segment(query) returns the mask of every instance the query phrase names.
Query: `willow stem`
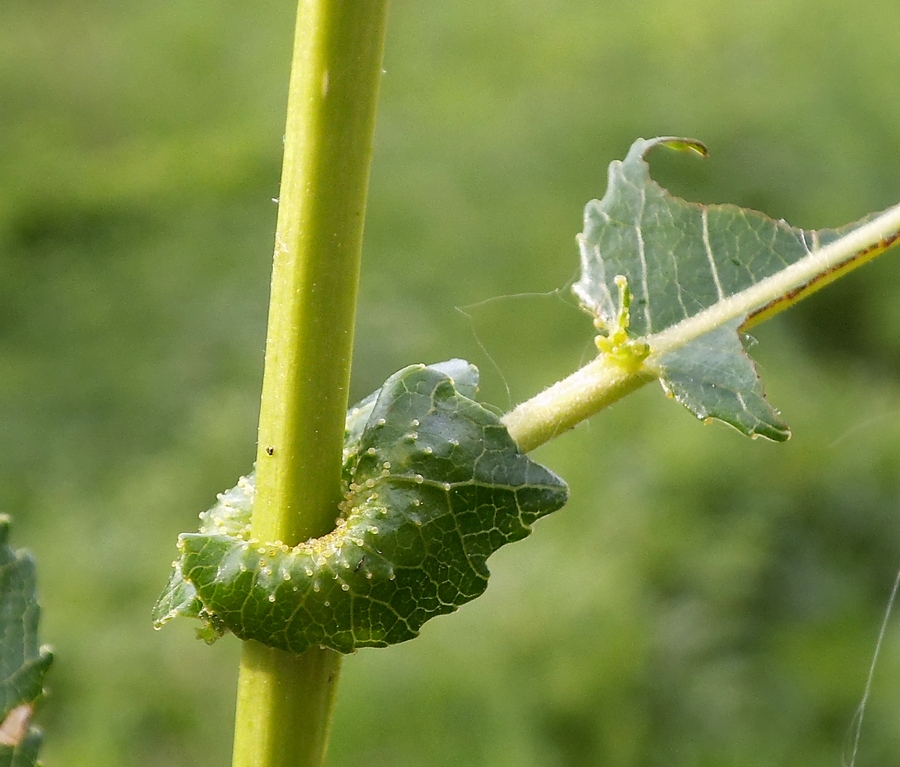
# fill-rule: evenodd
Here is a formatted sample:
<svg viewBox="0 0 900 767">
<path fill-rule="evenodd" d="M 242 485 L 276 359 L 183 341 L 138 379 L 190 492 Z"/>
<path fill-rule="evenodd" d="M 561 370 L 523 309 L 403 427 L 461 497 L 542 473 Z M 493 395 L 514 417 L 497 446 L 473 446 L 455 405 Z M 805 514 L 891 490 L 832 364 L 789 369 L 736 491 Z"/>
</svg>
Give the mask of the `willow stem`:
<svg viewBox="0 0 900 767">
<path fill-rule="evenodd" d="M 256 496 L 251 524 L 254 537 L 292 545 L 332 530 L 341 496 L 341 462 L 363 227 L 378 87 L 381 75 L 386 0 L 299 0 L 289 92 L 283 166 L 275 247 L 258 443 Z M 340 660 L 338 653 L 317 649 L 295 656 L 248 641 L 244 646 L 239 677 L 233 767 L 319 767 L 323 762 Z"/>
</svg>

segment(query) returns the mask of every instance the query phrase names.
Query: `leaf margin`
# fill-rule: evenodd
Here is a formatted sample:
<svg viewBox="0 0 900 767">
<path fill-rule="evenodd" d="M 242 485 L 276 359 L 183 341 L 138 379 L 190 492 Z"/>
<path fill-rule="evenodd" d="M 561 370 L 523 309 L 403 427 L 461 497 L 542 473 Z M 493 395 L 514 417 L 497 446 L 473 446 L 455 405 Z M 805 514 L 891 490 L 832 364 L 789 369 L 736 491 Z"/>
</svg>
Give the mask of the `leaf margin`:
<svg viewBox="0 0 900 767">
<path fill-rule="evenodd" d="M 777 412 L 766 402 L 759 376 L 740 339 L 746 328 L 767 319 L 888 249 L 900 236 L 900 205 L 837 229 L 808 232 L 754 211 L 729 204 L 707 205 L 687 201 L 673 194 L 652 179 L 646 155 L 658 145 L 707 157 L 706 145 L 695 139 L 667 136 L 654 139 L 637 139 L 624 159 L 610 162 L 607 191 L 601 200 L 591 200 L 585 207 L 585 230 L 578 236 L 582 274 L 571 288 L 602 334 L 597 341 L 603 359 L 659 378 L 665 391 L 703 420 L 720 419 L 751 437 L 761 436 L 780 442 L 791 434 Z M 647 201 L 647 190 L 680 213 L 701 213 L 705 232 L 708 211 L 761 223 L 791 237 L 800 237 L 808 253 L 770 275 L 751 283 L 748 288 L 723 296 L 708 239 L 704 243 L 720 300 L 656 332 L 636 333 L 630 328 L 628 342 L 611 344 L 609 340 L 622 332 L 622 284 L 630 291 L 625 274 L 607 272 L 597 232 L 607 225 L 624 227 L 632 222 L 613 218 L 634 190 L 640 192 L 641 206 Z M 702 343 L 701 337 L 726 325 L 733 325 L 737 337 L 732 360 L 735 368 L 742 368 L 750 386 L 745 395 L 754 403 L 742 416 L 733 408 L 724 407 L 720 394 L 724 388 L 711 367 L 705 386 L 701 380 L 688 388 L 671 379 L 670 372 L 692 343 Z M 636 237 L 643 273 L 642 284 L 637 286 L 639 302 L 643 301 L 647 328 L 652 328 L 646 302 L 650 298 L 641 226 L 644 210 L 642 206 L 635 218 Z M 811 272 L 802 272 L 804 264 L 823 254 L 838 252 L 838 256 Z M 864 240 L 854 252 L 840 252 L 848 237 Z M 799 278 L 773 289 L 785 273 L 800 273 Z M 611 283 L 618 285 L 620 297 L 617 321 Z M 805 235 L 810 234 L 814 247 L 806 246 Z M 634 215 L 634 209 L 625 206 L 625 212 Z M 744 401 L 740 393 L 734 399 Z"/>
</svg>

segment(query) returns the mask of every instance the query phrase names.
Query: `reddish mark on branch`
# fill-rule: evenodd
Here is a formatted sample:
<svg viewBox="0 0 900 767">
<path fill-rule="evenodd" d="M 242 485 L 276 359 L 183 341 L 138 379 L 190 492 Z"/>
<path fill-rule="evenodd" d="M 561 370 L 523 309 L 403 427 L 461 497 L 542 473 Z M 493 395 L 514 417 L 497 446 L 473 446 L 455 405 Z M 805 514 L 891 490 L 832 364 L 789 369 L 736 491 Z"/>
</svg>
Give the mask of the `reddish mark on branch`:
<svg viewBox="0 0 900 767">
<path fill-rule="evenodd" d="M 900 239 L 900 232 L 895 232 L 844 261 L 829 268 L 806 283 L 791 290 L 748 315 L 742 326 L 745 329 L 776 313 L 782 305 L 789 306 L 830 283 L 846 272 L 863 264 L 888 249 Z"/>
<path fill-rule="evenodd" d="M 0 744 L 13 747 L 17 747 L 28 731 L 33 710 L 31 704 L 22 704 L 12 709 L 7 715 L 0 728 Z"/>
</svg>

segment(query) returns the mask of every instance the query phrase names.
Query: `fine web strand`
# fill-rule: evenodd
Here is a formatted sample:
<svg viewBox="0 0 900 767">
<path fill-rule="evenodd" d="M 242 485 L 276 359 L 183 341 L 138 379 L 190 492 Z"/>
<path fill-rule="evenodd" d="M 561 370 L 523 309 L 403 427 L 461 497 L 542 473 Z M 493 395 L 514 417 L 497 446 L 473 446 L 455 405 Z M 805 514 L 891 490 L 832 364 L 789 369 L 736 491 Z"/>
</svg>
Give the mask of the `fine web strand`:
<svg viewBox="0 0 900 767">
<path fill-rule="evenodd" d="M 480 337 L 473 312 L 500 302 L 554 298 L 566 306 L 572 308 L 573 304 L 564 298 L 574 281 L 574 274 L 567 284 L 562 287 L 543 292 L 528 292 L 495 296 L 463 306 L 455 306 L 456 311 L 465 317 L 469 325 L 473 339 L 501 380 L 505 391 L 507 402 L 507 410 L 512 409 L 514 404 L 510 386 L 507 378 L 503 371 Z"/>
<path fill-rule="evenodd" d="M 847 439 L 855 438 L 861 432 L 865 432 L 870 430 L 876 426 L 883 426 L 884 424 L 893 425 L 891 422 L 895 421 L 900 414 L 900 408 L 893 408 L 885 412 L 877 414 L 863 420 L 848 428 L 828 445 L 829 449 L 835 448 Z"/>
<path fill-rule="evenodd" d="M 855 715 L 855 729 L 853 733 L 853 740 L 852 749 L 849 761 L 844 760 L 845 767 L 855 767 L 856 759 L 858 754 L 861 736 L 863 720 L 870 695 L 876 667 L 883 644 L 892 610 L 900 587 L 900 572 L 898 570 L 881 625 L 869 670 L 862 698 Z"/>
<path fill-rule="evenodd" d="M 475 326 L 474 318 L 465 310 L 470 307 L 463 308 L 459 307 L 455 307 L 457 311 L 465 317 L 469 324 L 470 330 L 477 345 L 501 379 L 506 394 L 507 404 L 507 408 L 512 407 L 512 397 L 510 387 L 507 379 L 502 370 L 488 350 L 482 341 Z"/>
</svg>

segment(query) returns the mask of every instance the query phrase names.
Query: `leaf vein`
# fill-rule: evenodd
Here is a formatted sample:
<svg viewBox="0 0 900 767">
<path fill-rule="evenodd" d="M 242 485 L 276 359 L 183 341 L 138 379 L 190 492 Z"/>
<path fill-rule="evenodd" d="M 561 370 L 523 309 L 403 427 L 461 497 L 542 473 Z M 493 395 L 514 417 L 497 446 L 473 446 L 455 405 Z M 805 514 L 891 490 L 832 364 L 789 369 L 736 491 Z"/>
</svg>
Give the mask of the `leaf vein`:
<svg viewBox="0 0 900 767">
<path fill-rule="evenodd" d="M 705 251 L 715 285 L 718 297 L 721 301 L 725 296 L 725 294 L 719 276 L 717 267 L 711 247 L 709 235 L 708 208 L 703 207 L 701 212 L 702 224 L 702 237 Z"/>
<path fill-rule="evenodd" d="M 648 284 L 648 267 L 646 259 L 645 246 L 642 229 L 643 225 L 643 220 L 646 203 L 646 193 L 645 189 L 641 188 L 640 193 L 640 206 L 636 220 L 635 226 L 638 248 L 638 252 L 641 270 L 641 274 L 642 296 L 644 300 L 643 309 L 646 325 L 646 330 L 647 334 L 652 333 L 652 323 L 650 305 L 650 296 Z"/>
</svg>

